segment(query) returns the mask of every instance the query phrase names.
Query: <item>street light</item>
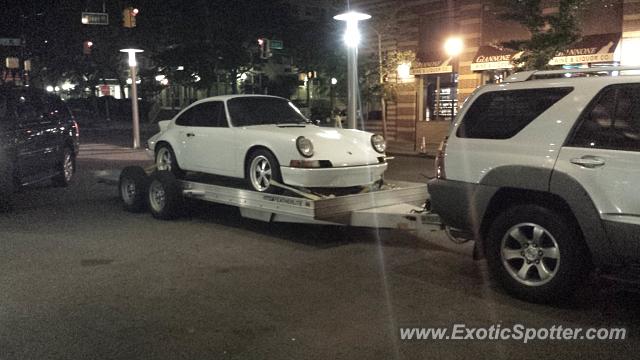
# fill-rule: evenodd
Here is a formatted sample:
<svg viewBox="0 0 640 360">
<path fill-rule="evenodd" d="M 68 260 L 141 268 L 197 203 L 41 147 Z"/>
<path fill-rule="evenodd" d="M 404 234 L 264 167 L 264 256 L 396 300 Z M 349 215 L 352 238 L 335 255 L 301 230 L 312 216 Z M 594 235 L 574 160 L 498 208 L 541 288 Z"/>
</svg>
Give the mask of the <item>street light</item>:
<svg viewBox="0 0 640 360">
<path fill-rule="evenodd" d="M 348 128 L 355 129 L 356 127 L 358 92 L 357 54 L 358 45 L 361 37 L 358 28 L 358 22 L 372 18 L 367 14 L 352 11 L 334 16 L 335 20 L 346 22 L 346 29 L 344 39 L 348 49 L 348 67 L 347 71 L 348 83 Z"/>
<path fill-rule="evenodd" d="M 136 81 L 137 75 L 136 69 L 137 65 L 135 54 L 143 52 L 144 51 L 140 49 L 130 48 L 126 48 L 119 51 L 128 54 L 128 63 L 130 67 L 131 77 L 132 81 L 131 86 L 131 92 L 130 96 L 132 107 L 133 135 L 133 149 L 140 149 L 140 139 L 139 116 L 138 102 L 137 91 L 137 85 Z"/>
<path fill-rule="evenodd" d="M 464 43 L 462 39 L 462 38 L 454 36 L 447 39 L 444 44 L 444 49 L 447 55 L 451 57 L 455 57 L 459 56 L 462 52 L 464 47 Z"/>
<path fill-rule="evenodd" d="M 457 94 L 456 76 L 459 71 L 459 55 L 462 54 L 464 47 L 464 42 L 462 38 L 457 36 L 452 36 L 445 40 L 444 47 L 445 52 L 451 59 L 451 82 L 453 86 L 455 86 L 456 93 L 451 95 L 451 116 L 452 120 L 457 112 L 456 101 L 458 95 Z M 438 90 L 438 100 L 440 96 L 440 90 Z"/>
</svg>

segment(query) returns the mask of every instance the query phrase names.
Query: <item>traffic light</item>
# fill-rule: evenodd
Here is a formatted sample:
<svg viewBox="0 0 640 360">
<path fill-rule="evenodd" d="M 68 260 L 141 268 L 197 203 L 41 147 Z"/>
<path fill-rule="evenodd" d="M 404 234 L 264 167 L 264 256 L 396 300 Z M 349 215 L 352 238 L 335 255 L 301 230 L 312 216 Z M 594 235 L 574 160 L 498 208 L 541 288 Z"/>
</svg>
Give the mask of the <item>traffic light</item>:
<svg viewBox="0 0 640 360">
<path fill-rule="evenodd" d="M 93 42 L 88 40 L 83 42 L 83 54 L 86 55 L 91 55 L 91 51 L 93 46 Z"/>
<path fill-rule="evenodd" d="M 123 26 L 127 28 L 131 28 L 136 27 L 136 17 L 139 12 L 140 11 L 136 8 L 132 7 L 128 7 L 123 10 Z"/>
</svg>

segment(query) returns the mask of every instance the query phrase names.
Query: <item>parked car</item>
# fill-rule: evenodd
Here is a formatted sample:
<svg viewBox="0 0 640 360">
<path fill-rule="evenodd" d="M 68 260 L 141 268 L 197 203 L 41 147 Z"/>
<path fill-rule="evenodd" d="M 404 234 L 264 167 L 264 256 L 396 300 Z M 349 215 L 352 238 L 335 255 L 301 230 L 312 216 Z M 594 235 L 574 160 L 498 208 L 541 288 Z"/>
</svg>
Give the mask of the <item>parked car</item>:
<svg viewBox="0 0 640 360">
<path fill-rule="evenodd" d="M 148 141 L 148 146 L 154 157 L 158 168 L 172 171 L 180 177 L 184 171 L 191 171 L 246 179 L 251 189 L 262 192 L 276 192 L 280 189 L 272 185 L 271 180 L 293 186 L 312 188 L 320 187 L 325 188 L 349 187 L 369 185 L 380 180 L 387 167 L 385 156 L 385 142 L 382 136 L 358 130 L 321 128 L 309 122 L 291 102 L 283 98 L 257 95 L 235 95 L 214 97 L 199 101 L 186 108 L 169 121 L 160 122 L 161 131 Z"/>
<path fill-rule="evenodd" d="M 530 72 L 515 74 L 506 83 L 481 87 L 469 98 L 455 121 L 436 161 L 437 178 L 428 183 L 433 209 L 447 225 L 470 238 L 483 250 L 492 276 L 511 294 L 532 301 L 545 302 L 563 299 L 571 295 L 595 268 L 619 278 L 633 279 L 640 263 L 640 97 L 640 75 L 623 71 L 616 76 L 621 68 L 587 70 Z"/>
<path fill-rule="evenodd" d="M 9 86 L 2 86 L 0 92 L 0 205 L 5 208 L 10 202 L 11 195 L 18 187 L 51 179 L 55 186 L 66 186 L 71 182 L 75 172 L 75 161 L 79 148 L 79 129 L 65 103 L 58 97 L 40 90 Z"/>
</svg>

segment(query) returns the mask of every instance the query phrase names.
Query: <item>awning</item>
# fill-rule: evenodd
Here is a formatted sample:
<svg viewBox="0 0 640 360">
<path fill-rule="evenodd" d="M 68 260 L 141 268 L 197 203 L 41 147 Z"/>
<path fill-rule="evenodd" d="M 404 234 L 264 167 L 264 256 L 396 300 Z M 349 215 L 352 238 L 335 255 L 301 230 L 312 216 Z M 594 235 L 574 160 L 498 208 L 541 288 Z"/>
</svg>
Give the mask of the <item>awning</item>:
<svg viewBox="0 0 640 360">
<path fill-rule="evenodd" d="M 419 61 L 413 61 L 410 72 L 411 75 L 440 74 L 438 73 L 451 73 L 452 71 L 451 59 L 440 60 L 428 61 L 423 62 Z"/>
<path fill-rule="evenodd" d="M 584 36 L 580 40 L 569 46 L 567 50 L 559 52 L 548 64 L 552 65 L 577 64 L 603 62 L 610 62 L 614 61 L 614 54 L 621 38 L 621 33 L 610 33 L 606 34 L 601 34 Z"/>
<path fill-rule="evenodd" d="M 478 51 L 473 61 L 470 66 L 471 71 L 477 71 L 499 69 L 509 69 L 513 68 L 512 61 L 521 55 L 523 51 L 516 51 L 509 49 L 499 48 L 495 46 L 481 46 Z"/>
</svg>

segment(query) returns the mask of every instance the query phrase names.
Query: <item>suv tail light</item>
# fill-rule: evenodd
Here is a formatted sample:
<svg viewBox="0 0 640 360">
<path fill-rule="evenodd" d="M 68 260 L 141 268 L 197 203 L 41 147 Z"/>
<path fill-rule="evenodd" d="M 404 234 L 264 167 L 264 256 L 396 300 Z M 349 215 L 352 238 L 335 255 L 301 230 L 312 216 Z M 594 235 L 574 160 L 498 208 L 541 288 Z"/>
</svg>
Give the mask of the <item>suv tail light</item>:
<svg viewBox="0 0 640 360">
<path fill-rule="evenodd" d="M 445 166 L 445 155 L 448 137 L 445 137 L 443 141 L 441 142 L 436 155 L 435 160 L 436 178 L 441 179 L 446 179 Z"/>
</svg>

